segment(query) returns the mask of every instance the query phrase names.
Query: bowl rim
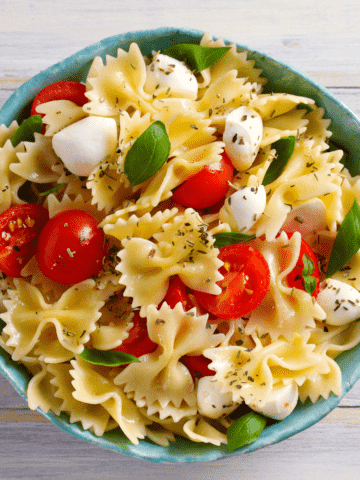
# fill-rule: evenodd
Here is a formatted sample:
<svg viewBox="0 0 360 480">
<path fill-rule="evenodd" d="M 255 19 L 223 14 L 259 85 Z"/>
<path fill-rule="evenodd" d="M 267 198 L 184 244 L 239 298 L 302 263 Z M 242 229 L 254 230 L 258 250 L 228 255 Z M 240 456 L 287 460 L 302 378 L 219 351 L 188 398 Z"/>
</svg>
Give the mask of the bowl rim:
<svg viewBox="0 0 360 480">
<path fill-rule="evenodd" d="M 105 437 L 97 437 L 89 431 L 85 431 L 76 423 L 70 425 L 69 416 L 63 413 L 58 417 L 51 412 L 43 413 L 40 408 L 36 409 L 56 426 L 78 438 L 127 455 L 154 462 L 167 463 L 189 463 L 201 461 L 212 461 L 258 450 L 266 446 L 275 444 L 312 426 L 332 411 L 360 377 L 360 363 L 355 363 L 356 355 L 360 349 L 360 344 L 346 352 L 346 359 L 342 354 L 335 360 L 344 367 L 352 365 L 351 373 L 342 371 L 342 392 L 339 397 L 331 393 L 328 399 L 321 398 L 313 405 L 309 399 L 303 404 L 298 404 L 293 414 L 275 425 L 281 425 L 281 428 L 274 429 L 268 434 L 273 425 L 267 427 L 256 442 L 233 451 L 229 451 L 226 446 L 218 447 L 206 444 L 196 444 L 179 436 L 176 443 L 181 448 L 191 442 L 182 454 L 178 448 L 161 447 L 148 440 L 140 441 L 139 445 L 132 445 L 122 434 L 118 434 L 121 438 L 118 443 L 109 441 Z M 151 36 L 162 38 L 167 35 L 191 36 L 197 41 L 206 33 L 200 30 L 169 27 L 162 27 L 155 29 L 141 30 L 110 36 L 82 49 L 34 76 L 19 87 L 4 104 L 0 110 L 0 124 L 10 125 L 11 121 L 16 120 L 32 98 L 46 85 L 53 82 L 71 67 L 73 70 L 92 61 L 95 56 L 103 55 L 117 44 L 126 41 L 142 39 Z M 248 51 L 250 58 L 261 57 L 295 75 L 320 92 L 322 97 L 332 102 L 360 131 L 360 121 L 352 110 L 335 97 L 330 91 L 297 69 L 275 59 L 269 55 L 232 40 L 213 36 L 214 39 L 222 38 L 226 44 L 235 43 L 238 49 Z M 10 355 L 0 347 L 0 370 L 23 398 L 27 399 L 25 392 L 29 381 L 29 376 L 24 369 L 11 359 Z M 297 421 L 295 427 L 290 419 L 294 417 L 295 411 Z M 200 451 L 193 453 L 192 449 Z M 116 48 L 123 47 L 119 44 Z M 302 412 L 306 409 L 306 415 Z"/>
</svg>

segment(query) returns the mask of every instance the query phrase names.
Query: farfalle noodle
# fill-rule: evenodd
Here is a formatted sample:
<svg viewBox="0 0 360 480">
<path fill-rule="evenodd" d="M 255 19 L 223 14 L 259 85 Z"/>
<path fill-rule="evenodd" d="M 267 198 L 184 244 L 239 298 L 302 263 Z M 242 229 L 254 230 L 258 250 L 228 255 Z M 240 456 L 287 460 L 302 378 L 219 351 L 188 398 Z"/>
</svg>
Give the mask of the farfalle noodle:
<svg viewBox="0 0 360 480">
<path fill-rule="evenodd" d="M 46 134 L 34 133 L 34 141 L 21 141 L 15 148 L 10 141 L 20 125 L 0 126 L 0 214 L 21 203 L 35 203 L 48 209 L 50 219 L 67 210 L 82 210 L 94 216 L 104 233 L 107 252 L 98 275 L 75 285 L 64 285 L 48 279 L 40 270 L 35 254 L 21 270 L 22 278 L 0 276 L 0 312 L 5 325 L 0 336 L 0 346 L 33 375 L 27 390 L 29 408 L 68 414 L 70 423 L 78 422 L 96 437 L 119 427 L 130 442 L 137 444 L 146 438 L 166 448 L 179 435 L 190 440 L 220 446 L 227 443 L 226 429 L 250 407 L 271 417 L 271 402 L 286 391 L 294 397 L 278 418 L 283 418 L 293 410 L 297 399 L 314 401 L 341 393 L 341 372 L 335 358 L 360 343 L 360 321 L 338 326 L 327 324 L 326 308 L 305 288 L 289 287 L 288 275 L 301 265 L 302 240 L 307 241 L 319 260 L 321 282 L 324 278 L 336 235 L 355 200 L 360 203 L 360 179 L 349 174 L 342 151 L 330 149 L 331 124 L 324 109 L 311 98 L 263 89 L 267 80 L 246 51 L 239 52 L 234 44 L 220 60 L 195 75 L 183 65 L 185 73 L 198 83 L 190 96 L 173 94 L 172 88 L 158 84 L 150 94 L 146 92 L 147 66 L 161 56 L 144 57 L 138 45 L 132 42 L 127 52 L 119 47 L 113 56 L 95 57 L 86 78 L 86 104 L 82 107 L 66 99 L 47 102 L 36 107 L 46 125 Z M 266 208 L 255 215 L 247 233 L 254 235 L 246 244 L 259 250 L 270 270 L 269 288 L 259 305 L 245 316 L 228 320 L 211 315 L 197 302 L 196 290 L 217 296 L 223 291 L 219 284 L 230 267 L 220 259 L 216 239 L 218 233 L 238 233 L 239 227 L 230 207 L 232 194 L 247 187 L 257 192 L 269 171 L 282 159 L 277 140 L 295 136 L 295 150 L 277 176 L 265 186 Z M 241 172 L 235 170 L 223 202 L 198 211 L 175 203 L 173 191 L 210 165 L 220 176 L 227 116 L 241 106 L 259 113 L 262 125 L 249 169 Z M 112 118 L 117 140 L 116 148 L 91 164 L 86 176 L 77 176 L 67 169 L 52 147 L 52 137 L 71 124 L 91 116 Z M 130 188 L 124 160 L 134 144 L 153 122 L 163 122 L 170 144 L 170 156 L 147 181 Z M 139 356 L 139 362 L 122 365 L 97 365 L 80 358 L 85 348 L 99 350 L 106 358 L 109 351 L 140 347 L 144 339 L 154 347 Z M 332 278 L 360 291 L 360 250 Z M 207 412 L 218 409 L 211 419 L 203 415 L 198 376 L 205 376 L 218 405 L 210 405 Z M 203 47 L 225 47 L 223 39 L 214 40 L 207 32 L 200 41 Z M 168 299 L 167 292 L 176 275 L 181 279 L 183 291 Z M 151 144 L 138 166 L 145 169 L 151 154 Z M 196 362 L 205 362 L 207 369 L 199 373 Z M 227 410 L 222 395 L 237 409 Z M 201 195 L 204 185 L 200 183 L 193 196 Z M 244 138 L 237 135 L 232 139 L 244 145 Z M 170 80 L 174 65 L 165 72 Z"/>
</svg>

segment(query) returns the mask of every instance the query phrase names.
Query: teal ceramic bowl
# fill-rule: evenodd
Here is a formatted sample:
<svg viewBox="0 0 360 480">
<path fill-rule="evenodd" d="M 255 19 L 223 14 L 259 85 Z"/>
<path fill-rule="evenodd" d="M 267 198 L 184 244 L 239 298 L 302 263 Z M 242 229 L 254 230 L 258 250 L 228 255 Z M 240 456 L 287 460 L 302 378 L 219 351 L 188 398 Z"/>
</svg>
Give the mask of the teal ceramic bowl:
<svg viewBox="0 0 360 480">
<path fill-rule="evenodd" d="M 304 404 L 299 403 L 293 413 L 284 420 L 266 427 L 257 441 L 249 445 L 230 452 L 226 446 L 218 447 L 206 444 L 194 443 L 180 437 L 168 447 L 161 447 L 149 441 L 140 441 L 139 445 L 132 445 L 119 429 L 108 432 L 100 438 L 83 429 L 79 424 L 70 424 L 69 418 L 65 413 L 58 417 L 51 413 L 43 415 L 55 425 L 80 439 L 123 454 L 155 462 L 172 463 L 198 462 L 216 460 L 251 452 L 283 440 L 315 424 L 335 408 L 343 397 L 360 377 L 360 345 L 340 355 L 337 360 L 343 375 L 343 394 L 338 397 L 331 395 L 327 400 L 321 399 L 313 405 L 309 400 Z M 8 125 L 15 119 L 20 121 L 29 115 L 29 107 L 36 94 L 47 85 L 62 80 L 84 81 L 94 57 L 109 54 L 115 57 L 118 47 L 127 50 L 132 42 L 137 42 L 143 54 L 148 54 L 153 50 L 163 50 L 169 46 L 181 43 L 199 43 L 204 33 L 200 31 L 170 28 L 161 28 L 155 30 L 137 31 L 110 37 L 84 49 L 42 72 L 25 83 L 9 98 L 0 111 L 0 124 Z M 351 110 L 334 97 L 331 93 L 308 77 L 292 68 L 246 46 L 238 44 L 239 50 L 247 50 L 268 79 L 265 91 L 286 92 L 313 98 L 317 104 L 325 109 L 327 118 L 333 120 L 329 129 L 333 132 L 331 143 L 334 148 L 342 148 L 345 152 L 346 166 L 353 175 L 359 173 L 359 165 L 358 154 L 360 142 L 360 121 Z M 0 371 L 5 375 L 22 397 L 26 398 L 25 394 L 30 377 L 25 368 L 12 361 L 9 355 L 0 348 Z"/>
</svg>

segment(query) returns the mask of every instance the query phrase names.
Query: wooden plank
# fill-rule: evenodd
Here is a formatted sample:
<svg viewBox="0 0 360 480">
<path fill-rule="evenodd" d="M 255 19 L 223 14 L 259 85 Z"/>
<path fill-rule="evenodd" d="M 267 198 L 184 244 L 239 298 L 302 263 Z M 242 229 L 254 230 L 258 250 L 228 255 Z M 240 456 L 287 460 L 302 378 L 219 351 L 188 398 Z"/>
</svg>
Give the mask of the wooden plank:
<svg viewBox="0 0 360 480">
<path fill-rule="evenodd" d="M 360 442 L 360 433 L 359 420 L 354 424 L 352 412 L 347 410 L 340 423 L 338 419 L 331 426 L 331 434 L 326 420 L 280 443 L 252 453 L 218 461 L 194 464 L 166 465 L 155 464 L 120 455 L 116 453 L 79 440 L 57 429 L 51 424 L 34 425 L 25 423 L 10 423 L 0 424 L 0 458 L 2 471 L 7 473 L 5 480 L 25 478 L 29 480 L 71 478 L 77 479 L 85 476 L 88 480 L 101 478 L 118 479 L 120 470 L 122 479 L 136 478 L 137 480 L 158 478 L 163 479 L 195 478 L 201 480 L 216 478 L 233 479 L 238 478 L 276 480 L 283 478 L 290 478 L 294 480 L 334 478 L 341 478 L 346 480 L 357 479 L 360 460 L 358 453 Z"/>
</svg>

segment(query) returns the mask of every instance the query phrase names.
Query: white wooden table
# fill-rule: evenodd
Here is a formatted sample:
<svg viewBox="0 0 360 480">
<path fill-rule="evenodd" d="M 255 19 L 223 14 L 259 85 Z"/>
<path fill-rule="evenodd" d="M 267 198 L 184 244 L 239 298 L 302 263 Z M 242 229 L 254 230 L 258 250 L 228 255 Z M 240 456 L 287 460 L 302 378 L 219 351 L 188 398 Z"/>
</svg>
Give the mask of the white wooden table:
<svg viewBox="0 0 360 480">
<path fill-rule="evenodd" d="M 124 2 L 120 0 L 57 0 L 2 0 L 0 12 L 0 106 L 26 79 L 88 45 L 108 36 L 129 31 L 167 26 L 190 28 L 201 30 L 246 44 L 294 66 L 327 87 L 341 100 L 360 116 L 360 0 L 354 0 L 305 0 L 294 2 L 279 0 L 209 0 L 201 2 L 194 0 L 135 0 Z M 207 479 L 227 480 L 244 478 L 248 480 L 291 479 L 360 479 L 360 381 L 345 397 L 333 412 L 313 427 L 281 443 L 253 453 L 220 461 L 188 465 L 159 465 L 120 455 L 81 441 L 60 431 L 36 412 L 32 412 L 4 378 L 0 376 L 0 480 L 24 479 L 28 480 L 91 479 Z"/>
</svg>

